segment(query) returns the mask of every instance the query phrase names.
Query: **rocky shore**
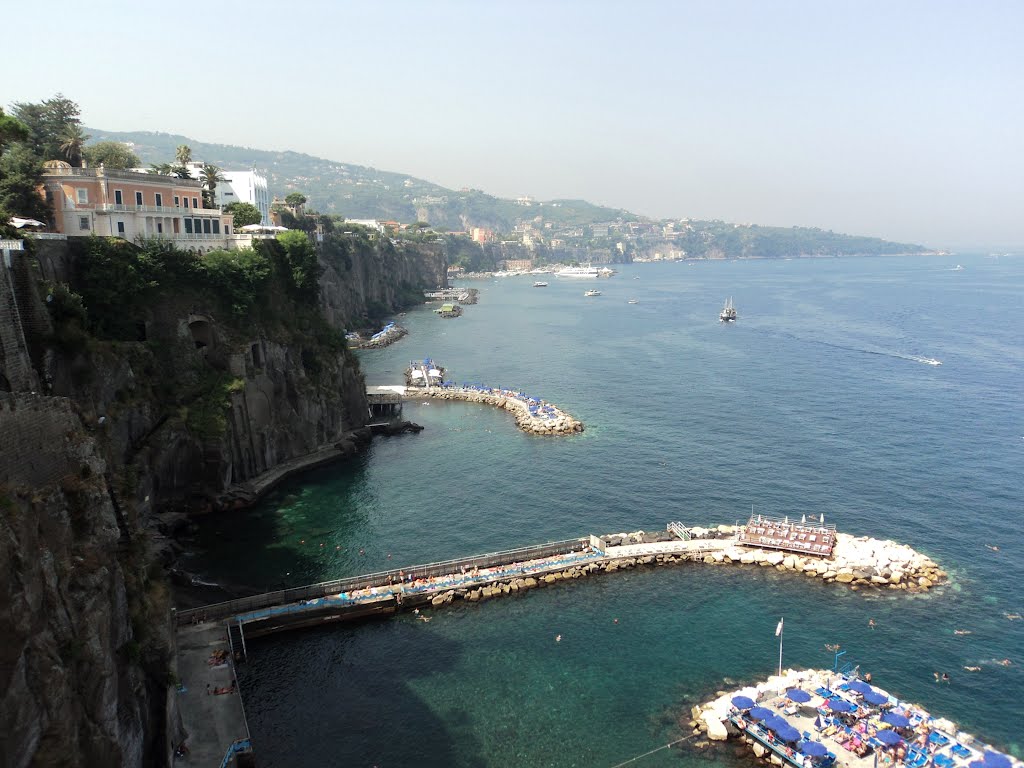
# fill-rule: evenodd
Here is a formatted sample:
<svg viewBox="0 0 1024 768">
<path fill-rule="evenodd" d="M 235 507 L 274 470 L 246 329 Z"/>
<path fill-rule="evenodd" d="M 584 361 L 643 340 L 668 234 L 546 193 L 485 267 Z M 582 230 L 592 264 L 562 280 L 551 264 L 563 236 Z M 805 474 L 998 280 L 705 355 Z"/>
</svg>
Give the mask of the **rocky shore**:
<svg viewBox="0 0 1024 768">
<path fill-rule="evenodd" d="M 380 331 L 367 338 L 358 333 L 352 333 L 345 335 L 351 349 L 378 349 L 386 347 L 407 335 L 409 331 L 404 327 L 396 323 L 390 323 Z"/>
<path fill-rule="evenodd" d="M 829 559 L 735 545 L 705 556 L 705 562 L 724 564 L 732 563 L 753 564 L 785 571 L 794 571 L 829 582 L 848 584 L 856 588 L 868 586 L 915 591 L 928 589 L 944 581 L 948 576 L 933 560 L 909 547 L 889 540 L 880 540 L 837 533 L 835 546 Z M 739 529 L 723 525 L 718 531 L 726 529 L 731 533 Z"/>
<path fill-rule="evenodd" d="M 411 388 L 406 389 L 406 397 L 413 398 L 418 397 L 486 404 L 498 407 L 511 412 L 514 416 L 518 427 L 526 433 L 538 435 L 568 435 L 584 431 L 583 423 L 554 406 L 540 401 L 540 407 L 537 412 L 531 412 L 529 401 L 504 391 L 490 391 L 473 388 L 446 386 L 445 387 Z"/>
</svg>

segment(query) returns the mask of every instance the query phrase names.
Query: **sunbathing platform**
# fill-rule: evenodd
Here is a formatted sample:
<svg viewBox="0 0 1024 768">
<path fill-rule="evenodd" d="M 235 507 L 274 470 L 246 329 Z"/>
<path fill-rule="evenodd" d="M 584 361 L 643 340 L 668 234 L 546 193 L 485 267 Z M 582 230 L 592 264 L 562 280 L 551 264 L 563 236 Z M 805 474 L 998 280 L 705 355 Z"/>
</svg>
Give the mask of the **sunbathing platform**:
<svg viewBox="0 0 1024 768">
<path fill-rule="evenodd" d="M 1022 763 L 961 730 L 949 720 L 934 717 L 919 705 L 903 701 L 854 675 L 846 675 L 824 670 L 789 671 L 764 683 L 728 693 L 701 707 L 700 719 L 711 741 L 737 737 L 748 741 L 757 757 L 797 768 L 963 768 L 1021 768 Z"/>
</svg>

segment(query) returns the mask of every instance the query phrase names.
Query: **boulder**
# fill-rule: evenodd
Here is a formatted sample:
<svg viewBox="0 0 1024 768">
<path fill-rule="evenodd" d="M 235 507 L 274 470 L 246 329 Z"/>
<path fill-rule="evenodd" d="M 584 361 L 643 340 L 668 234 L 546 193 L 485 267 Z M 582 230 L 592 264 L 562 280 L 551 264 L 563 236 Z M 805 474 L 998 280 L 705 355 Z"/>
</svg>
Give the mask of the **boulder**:
<svg viewBox="0 0 1024 768">
<path fill-rule="evenodd" d="M 715 741 L 724 741 L 728 739 L 729 735 L 728 730 L 723 722 L 711 716 L 707 716 L 705 720 L 707 724 L 707 735 L 710 740 Z"/>
</svg>

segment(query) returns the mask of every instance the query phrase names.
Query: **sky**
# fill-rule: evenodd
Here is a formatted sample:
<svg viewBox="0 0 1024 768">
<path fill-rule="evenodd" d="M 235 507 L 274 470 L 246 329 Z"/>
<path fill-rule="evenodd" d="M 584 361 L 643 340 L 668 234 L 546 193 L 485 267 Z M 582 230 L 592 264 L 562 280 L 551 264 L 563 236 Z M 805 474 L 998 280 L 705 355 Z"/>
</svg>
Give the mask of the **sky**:
<svg viewBox="0 0 1024 768">
<path fill-rule="evenodd" d="M 85 125 L 106 130 L 177 132 L 201 141 L 290 150 L 411 175 L 453 188 L 471 187 L 504 197 L 579 198 L 656 217 L 687 217 L 781 226 L 810 226 L 944 248 L 1024 246 L 1024 2 L 920 0 L 681 1 L 525 0 L 316 0 L 225 2 L 183 6 L 99 0 L 89 5 L 51 0 L 44 11 L 25 2 L 6 9 L 0 104 L 42 100 L 60 92 L 80 104 Z"/>
</svg>

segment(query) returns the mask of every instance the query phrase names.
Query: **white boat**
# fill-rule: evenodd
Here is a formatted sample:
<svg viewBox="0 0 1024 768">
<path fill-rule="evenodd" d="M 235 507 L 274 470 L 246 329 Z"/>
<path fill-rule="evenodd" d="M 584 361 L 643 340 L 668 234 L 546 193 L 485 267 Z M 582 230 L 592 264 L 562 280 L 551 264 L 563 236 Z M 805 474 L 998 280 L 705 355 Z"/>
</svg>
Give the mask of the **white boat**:
<svg viewBox="0 0 1024 768">
<path fill-rule="evenodd" d="M 634 298 L 630 298 L 627 303 L 632 305 L 633 304 L 638 304 L 638 300 Z"/>
<path fill-rule="evenodd" d="M 964 269 L 964 267 L 963 266 L 958 264 L 952 271 L 963 271 Z"/>
<path fill-rule="evenodd" d="M 564 267 L 559 271 L 554 273 L 556 277 L 571 278 L 595 278 L 599 277 L 599 271 L 595 268 L 589 265 L 584 266 L 570 267 Z"/>
<path fill-rule="evenodd" d="M 544 281 L 536 281 L 533 283 L 533 287 L 537 288 L 538 287 L 547 287 L 548 283 Z"/>
<path fill-rule="evenodd" d="M 736 320 L 737 314 L 735 307 L 734 307 L 732 298 L 731 297 L 726 301 L 725 305 L 720 313 L 720 321 L 725 322 L 732 322 Z"/>
<path fill-rule="evenodd" d="M 589 297 L 596 296 L 600 296 L 602 295 L 601 291 L 592 289 L 585 292 L 583 296 Z"/>
</svg>

